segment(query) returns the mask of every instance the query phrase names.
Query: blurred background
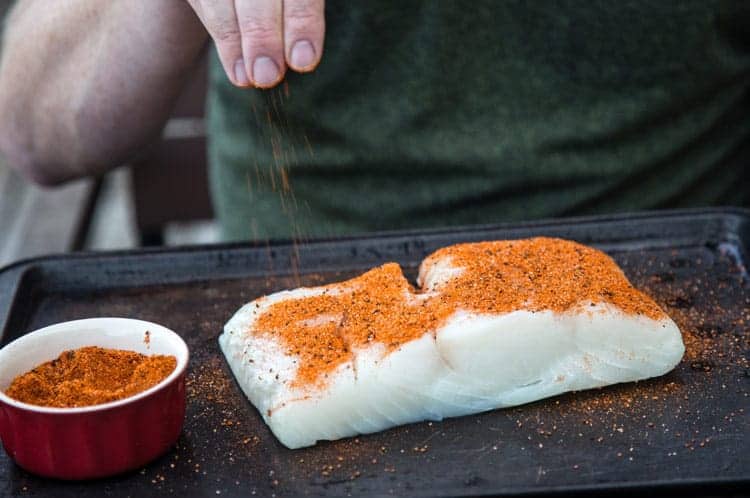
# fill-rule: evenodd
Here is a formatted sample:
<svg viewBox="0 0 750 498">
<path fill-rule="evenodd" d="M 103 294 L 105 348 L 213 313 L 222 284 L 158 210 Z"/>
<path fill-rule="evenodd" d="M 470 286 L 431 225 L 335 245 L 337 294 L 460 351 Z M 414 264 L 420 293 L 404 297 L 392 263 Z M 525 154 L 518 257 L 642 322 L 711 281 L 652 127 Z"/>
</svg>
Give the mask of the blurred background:
<svg viewBox="0 0 750 498">
<path fill-rule="evenodd" d="M 0 267 L 18 260 L 45 254 L 82 250 L 126 249 L 142 246 L 210 243 L 218 240 L 218 230 L 214 221 L 208 193 L 206 172 L 205 131 L 203 115 L 206 85 L 206 56 L 196 69 L 161 137 L 132 162 L 122 166 L 100 178 L 79 180 L 58 188 L 46 189 L 31 185 L 8 167 L 0 156 Z M 12 0 L 0 0 L 0 20 L 4 17 Z"/>
</svg>

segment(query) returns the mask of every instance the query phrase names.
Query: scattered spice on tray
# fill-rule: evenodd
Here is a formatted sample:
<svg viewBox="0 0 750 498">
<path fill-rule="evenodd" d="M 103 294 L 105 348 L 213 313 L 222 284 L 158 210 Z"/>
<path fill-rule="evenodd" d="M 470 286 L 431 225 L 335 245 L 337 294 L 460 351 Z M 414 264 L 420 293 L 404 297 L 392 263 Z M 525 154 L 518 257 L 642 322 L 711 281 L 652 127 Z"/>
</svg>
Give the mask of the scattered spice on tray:
<svg viewBox="0 0 750 498">
<path fill-rule="evenodd" d="M 177 445 L 173 453 L 174 478 L 199 486 L 215 485 L 224 476 L 241 475 L 246 495 L 292 495 L 326 488 L 330 494 L 355 494 L 356 490 L 383 484 L 384 493 L 409 494 L 405 487 L 427 476 L 435 486 L 446 486 L 455 473 L 432 475 L 429 459 L 448 447 L 472 454 L 484 444 L 493 445 L 490 453 L 476 453 L 475 468 L 497 473 L 481 488 L 489 492 L 505 479 L 502 465 L 510 451 L 523 454 L 518 445 L 531 438 L 530 443 L 549 442 L 548 458 L 565 453 L 569 460 L 560 470 L 573 485 L 588 481 L 592 472 L 605 471 L 612 465 L 631 465 L 635 472 L 644 468 L 667 452 L 683 452 L 677 465 L 663 467 L 665 472 L 696 462 L 717 461 L 736 441 L 747 422 L 748 378 L 750 374 L 750 286 L 734 261 L 713 248 L 701 246 L 674 251 L 658 249 L 616 251 L 615 257 L 636 287 L 655 297 L 685 334 L 686 356 L 675 372 L 659 379 L 564 395 L 516 408 L 495 411 L 473 417 L 416 425 L 410 434 L 407 426 L 364 438 L 358 446 L 348 439 L 301 450 L 278 452 L 269 459 L 277 445 L 254 410 L 246 410 L 247 400 L 234 383 L 217 348 L 199 347 L 215 339 L 217 321 L 240 300 L 294 286 L 284 274 L 212 282 L 217 293 L 206 293 L 209 283 L 151 288 L 148 300 L 126 288 L 114 291 L 115 298 L 84 294 L 53 300 L 46 310 L 70 312 L 71 304 L 79 314 L 102 314 L 102 310 L 138 308 L 143 314 L 177 313 L 176 327 L 192 328 L 193 368 L 187 371 L 188 415 L 184 445 Z M 322 274 L 303 274 L 303 285 L 312 286 L 351 278 L 355 272 L 332 271 Z M 409 448 L 421 443 L 429 433 L 425 426 L 440 431 L 429 453 L 398 452 L 402 444 Z M 242 414 L 243 425 L 224 428 L 230 436 L 217 437 L 213 429 L 220 425 L 228 409 Z M 264 478 L 251 469 L 267 469 L 267 463 L 285 478 L 278 489 L 263 488 Z M 337 454 L 344 454 L 346 465 L 325 477 L 320 472 L 324 467 L 335 464 Z M 347 478 L 355 468 L 362 470 L 365 481 L 358 489 Z M 156 465 L 140 471 L 150 481 L 156 471 L 167 474 L 169 469 Z M 208 310 L 200 321 L 192 313 L 179 313 L 180 309 L 198 309 L 197 303 Z M 225 455 L 239 446 L 242 458 L 230 463 Z M 694 361 L 712 365 L 710 370 L 691 367 Z M 538 427 L 554 433 L 550 438 L 537 432 Z M 475 419 L 485 422 L 477 429 L 468 424 Z M 610 427 L 615 423 L 626 428 L 622 434 Z M 486 440 L 474 447 L 476 432 Z M 412 280 L 416 269 L 409 266 L 406 273 Z M 166 491 L 165 483 L 156 482 L 153 486 Z M 598 436 L 606 436 L 603 444 L 594 443 Z M 614 452 L 623 452 L 623 458 L 617 460 Z M 678 432 L 664 430 L 670 427 L 683 429 Z"/>
<path fill-rule="evenodd" d="M 168 376 L 176 368 L 176 360 L 175 356 L 156 355 L 148 356 L 132 351 L 109 349 L 93 346 L 63 352 L 58 358 L 40 365 L 32 370 L 15 378 L 5 392 L 8 396 L 22 402 L 49 407 L 79 407 L 101 404 L 129 397 L 152 387 Z"/>
<path fill-rule="evenodd" d="M 645 316 L 658 320 L 665 316 L 663 310 L 650 298 L 632 286 L 616 263 L 603 252 L 574 242 L 551 238 L 539 237 L 531 239 L 460 244 L 438 250 L 424 261 L 423 268 L 429 273 L 432 266 L 449 257 L 452 267 L 461 269 L 461 273 L 448 281 L 415 291 L 404 276 L 398 264 L 388 263 L 349 281 L 330 285 L 324 294 L 280 301 L 272 305 L 259 316 L 256 328 L 281 339 L 290 353 L 301 358 L 295 384 L 304 385 L 325 382 L 328 373 L 351 358 L 352 349 L 379 342 L 392 350 L 439 327 L 459 309 L 477 313 L 502 313 L 517 310 L 565 312 L 604 303 L 613 304 L 625 313 Z"/>
</svg>

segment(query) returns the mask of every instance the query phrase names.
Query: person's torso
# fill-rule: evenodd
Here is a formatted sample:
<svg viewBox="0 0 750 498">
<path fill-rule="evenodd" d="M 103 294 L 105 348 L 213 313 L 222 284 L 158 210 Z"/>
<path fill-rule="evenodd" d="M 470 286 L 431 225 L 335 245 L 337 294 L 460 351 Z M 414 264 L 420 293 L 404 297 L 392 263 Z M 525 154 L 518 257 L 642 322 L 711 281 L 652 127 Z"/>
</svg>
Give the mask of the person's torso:
<svg viewBox="0 0 750 498">
<path fill-rule="evenodd" d="M 677 2 L 615 1 L 532 2 L 487 0 L 468 2 L 417 1 L 396 2 L 328 0 L 326 7 L 327 33 L 322 62 L 312 75 L 287 74 L 286 83 L 272 91 L 233 89 L 216 62 L 213 66 L 209 103 L 210 154 L 215 205 L 229 238 L 323 236 L 374 230 L 479 223 L 676 206 L 747 203 L 750 196 L 742 163 L 750 146 L 750 10 L 740 2 L 698 0 Z"/>
</svg>

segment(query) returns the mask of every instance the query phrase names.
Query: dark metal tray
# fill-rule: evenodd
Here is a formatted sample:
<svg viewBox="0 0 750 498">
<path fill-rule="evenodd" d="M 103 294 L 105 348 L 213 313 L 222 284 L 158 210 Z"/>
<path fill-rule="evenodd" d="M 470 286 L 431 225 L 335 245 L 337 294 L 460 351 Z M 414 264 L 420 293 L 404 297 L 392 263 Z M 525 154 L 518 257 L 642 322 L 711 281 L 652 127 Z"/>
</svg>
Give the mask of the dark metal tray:
<svg viewBox="0 0 750 498">
<path fill-rule="evenodd" d="M 661 492 L 743 493 L 750 484 L 750 433 L 748 421 L 750 374 L 750 285 L 746 265 L 750 235 L 750 212 L 727 209 L 588 218 L 444 231 L 393 234 L 301 244 L 239 245 L 49 257 L 19 263 L 0 271 L 0 338 L 3 344 L 31 330 L 59 321 L 96 316 L 136 317 L 161 323 L 183 335 L 192 352 L 188 376 L 188 408 L 184 432 L 175 448 L 145 468 L 119 477 L 91 482 L 73 483 L 36 478 L 15 466 L 3 452 L 0 458 L 0 494 L 66 497 L 179 495 L 186 496 L 348 495 L 457 496 L 546 493 Z M 616 259 L 634 283 L 654 297 L 682 327 L 688 351 L 675 371 L 659 379 L 561 396 L 511 409 L 429 423 L 419 423 L 369 435 L 293 451 L 280 446 L 237 387 L 218 348 L 217 339 L 223 325 L 239 306 L 259 295 L 299 285 L 314 285 L 346 278 L 387 260 L 403 264 L 412 277 L 418 261 L 436 248 L 456 242 L 533 236 L 542 234 L 570 238 L 602 248 Z"/>
</svg>

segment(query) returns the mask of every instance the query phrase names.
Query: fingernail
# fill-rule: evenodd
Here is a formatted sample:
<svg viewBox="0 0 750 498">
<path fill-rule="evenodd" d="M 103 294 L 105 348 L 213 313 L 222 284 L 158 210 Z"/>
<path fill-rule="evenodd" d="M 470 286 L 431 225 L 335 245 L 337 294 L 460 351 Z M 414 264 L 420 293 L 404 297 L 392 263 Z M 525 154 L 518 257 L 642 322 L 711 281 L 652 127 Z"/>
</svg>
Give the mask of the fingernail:
<svg viewBox="0 0 750 498">
<path fill-rule="evenodd" d="M 245 65 L 243 60 L 237 60 L 235 64 L 234 68 L 236 83 L 241 86 L 248 86 L 250 82 L 248 78 Z"/>
<path fill-rule="evenodd" d="M 292 48 L 290 60 L 291 65 L 296 69 L 303 70 L 313 65 L 315 61 L 315 50 L 312 44 L 307 40 L 300 40 L 295 42 Z"/>
<path fill-rule="evenodd" d="M 262 87 L 271 85 L 277 82 L 279 78 L 279 70 L 275 62 L 269 57 L 262 56 L 255 59 L 253 65 L 253 79 L 255 84 Z"/>
</svg>

